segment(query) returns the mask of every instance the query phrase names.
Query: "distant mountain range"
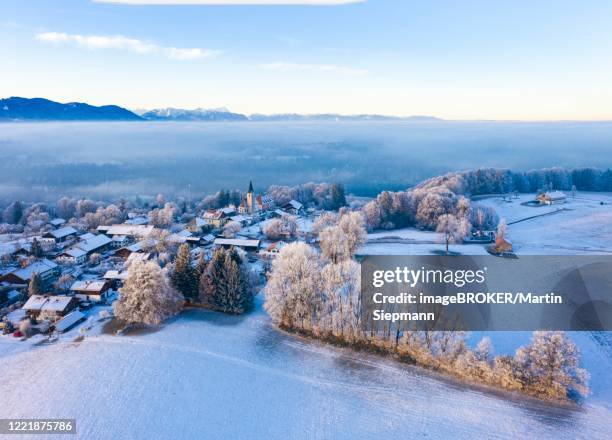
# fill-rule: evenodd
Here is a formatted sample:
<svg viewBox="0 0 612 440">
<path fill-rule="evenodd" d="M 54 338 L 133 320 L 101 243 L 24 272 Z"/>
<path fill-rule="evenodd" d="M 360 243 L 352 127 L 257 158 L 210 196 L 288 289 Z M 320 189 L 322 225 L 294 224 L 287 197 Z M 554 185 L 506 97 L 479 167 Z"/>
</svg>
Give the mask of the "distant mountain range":
<svg viewBox="0 0 612 440">
<path fill-rule="evenodd" d="M 167 108 L 148 110 L 138 110 L 134 112 L 118 106 L 110 105 L 97 107 L 84 103 L 68 103 L 64 104 L 41 98 L 29 98 L 12 97 L 5 99 L 0 99 L 0 121 L 140 121 L 144 120 L 163 121 L 204 121 L 217 122 L 240 121 L 309 121 L 316 122 L 333 121 L 404 121 L 427 122 L 440 121 L 442 120 L 431 116 L 419 116 L 399 117 L 371 114 L 351 115 L 329 114 L 277 114 L 267 115 L 259 114 L 247 115 L 231 112 L 225 108 L 217 109 L 207 109 L 199 108 L 191 110 L 172 108 Z"/>
<path fill-rule="evenodd" d="M 246 121 L 250 119 L 246 115 L 231 112 L 226 109 L 208 109 L 198 108 L 193 110 L 189 110 L 172 108 L 164 108 L 162 109 L 155 109 L 147 111 L 138 111 L 141 117 L 150 120 L 186 121 Z"/>
<path fill-rule="evenodd" d="M 127 109 L 113 105 L 102 106 L 98 107 L 83 103 L 72 102 L 64 104 L 41 98 L 35 98 L 31 99 L 15 97 L 4 99 L 0 99 L 0 121 L 73 121 L 77 120 L 98 121 L 125 121 L 142 120 L 142 118 Z"/>
</svg>

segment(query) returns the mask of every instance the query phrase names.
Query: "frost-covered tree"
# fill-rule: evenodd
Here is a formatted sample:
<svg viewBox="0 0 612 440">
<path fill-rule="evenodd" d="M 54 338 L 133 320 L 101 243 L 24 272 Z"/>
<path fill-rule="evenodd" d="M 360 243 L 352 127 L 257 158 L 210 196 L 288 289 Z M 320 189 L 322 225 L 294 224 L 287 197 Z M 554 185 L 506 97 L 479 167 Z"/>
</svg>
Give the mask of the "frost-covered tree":
<svg viewBox="0 0 612 440">
<path fill-rule="evenodd" d="M 119 299 L 113 303 L 114 314 L 118 318 L 128 323 L 159 324 L 166 319 L 177 314 L 181 309 L 184 301 L 182 295 L 172 288 L 164 272 L 157 263 L 149 261 L 147 262 L 136 262 L 130 266 L 124 285 L 119 290 Z"/>
<path fill-rule="evenodd" d="M 223 233 L 224 237 L 229 238 L 234 238 L 238 232 L 242 229 L 241 225 L 237 222 L 233 221 L 227 222 L 223 229 Z"/>
<path fill-rule="evenodd" d="M 283 214 L 280 218 L 276 218 L 271 220 L 264 226 L 263 231 L 266 236 L 271 240 L 288 239 L 295 237 L 298 231 L 297 220 L 295 216 L 287 214 Z"/>
<path fill-rule="evenodd" d="M 451 214 L 443 214 L 438 218 L 438 222 L 436 230 L 441 236 L 441 238 L 445 245 L 446 254 L 449 254 L 449 243 L 458 243 L 465 237 L 469 230 L 469 227 L 465 218 L 458 219 L 457 217 Z"/>
<path fill-rule="evenodd" d="M 519 377 L 524 387 L 534 394 L 548 398 L 564 400 L 570 391 L 575 391 L 583 395 L 588 394 L 588 375 L 586 371 L 579 367 L 580 357 L 578 347 L 566 337 L 565 333 L 560 331 L 535 331 L 532 336 L 532 340 L 529 344 L 518 349 L 515 356 L 515 363 Z"/>
<path fill-rule="evenodd" d="M 311 317 L 315 306 L 314 302 L 319 293 L 320 267 L 316 251 L 303 242 L 295 242 L 283 247 L 272 263 L 272 268 L 268 282 L 265 288 L 266 296 L 265 307 L 274 323 L 282 328 L 311 329 Z"/>
<path fill-rule="evenodd" d="M 174 268 L 171 275 L 171 281 L 174 288 L 183 295 L 186 300 L 191 301 L 196 299 L 198 295 L 198 290 L 197 279 L 195 271 L 191 264 L 191 257 L 188 245 L 183 243 L 179 248 L 174 264 Z"/>
<path fill-rule="evenodd" d="M 368 231 L 371 231 L 377 229 L 381 226 L 381 212 L 377 202 L 375 201 L 370 201 L 363 207 L 362 212 L 365 221 L 365 225 Z"/>
<path fill-rule="evenodd" d="M 72 285 L 74 283 L 75 279 L 72 275 L 66 273 L 61 275 L 55 283 L 55 288 L 59 291 L 65 293 L 63 292 L 68 292 L 68 291 Z"/>
<path fill-rule="evenodd" d="M 57 201 L 56 206 L 57 215 L 62 218 L 67 220 L 71 218 L 75 215 L 76 204 L 74 200 L 64 196 Z"/>
<path fill-rule="evenodd" d="M 497 226 L 497 236 L 502 238 L 505 237 L 507 230 L 507 224 L 505 219 L 503 217 L 499 222 Z"/>
<path fill-rule="evenodd" d="M 319 216 L 312 224 L 311 231 L 314 235 L 318 236 L 323 229 L 327 227 L 336 225 L 338 221 L 338 215 L 332 212 L 325 212 Z"/>
<path fill-rule="evenodd" d="M 420 202 L 416 214 L 416 219 L 421 226 L 432 229 L 435 228 L 438 223 L 438 218 L 443 215 L 454 213 L 454 208 L 455 204 L 454 199 L 454 194 L 444 187 L 442 191 L 431 192 L 427 193 Z"/>
<path fill-rule="evenodd" d="M 20 201 L 15 201 L 6 207 L 3 212 L 3 218 L 4 222 L 11 224 L 16 224 L 20 223 L 24 212 L 23 206 Z"/>
<path fill-rule="evenodd" d="M 365 229 L 362 215 L 356 212 L 349 212 L 342 215 L 339 220 L 337 226 L 326 227 L 319 233 L 320 247 L 323 256 L 334 263 L 351 258 L 359 247 L 364 243 L 367 235 Z"/>
</svg>

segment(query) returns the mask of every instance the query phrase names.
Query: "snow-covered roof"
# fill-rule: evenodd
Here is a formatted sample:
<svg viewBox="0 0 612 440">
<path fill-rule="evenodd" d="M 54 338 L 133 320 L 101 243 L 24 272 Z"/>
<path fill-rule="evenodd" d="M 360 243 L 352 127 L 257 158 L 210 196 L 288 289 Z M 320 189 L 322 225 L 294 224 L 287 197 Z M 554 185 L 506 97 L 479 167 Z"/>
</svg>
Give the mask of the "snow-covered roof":
<svg viewBox="0 0 612 440">
<path fill-rule="evenodd" d="M 301 209 L 303 207 L 302 203 L 299 202 L 295 200 L 292 200 L 290 201 L 283 206 L 288 207 L 290 207 L 297 210 Z"/>
<path fill-rule="evenodd" d="M 567 197 L 566 196 L 563 192 L 559 191 L 554 191 L 550 192 L 546 192 L 545 195 L 546 198 L 553 200 L 563 199 Z"/>
<path fill-rule="evenodd" d="M 125 221 L 124 223 L 130 225 L 145 225 L 149 223 L 149 218 L 145 216 L 139 216 L 137 217 L 131 218 Z"/>
<path fill-rule="evenodd" d="M 79 239 L 82 241 L 87 240 L 96 236 L 95 234 L 88 232 L 80 235 L 79 234 Z"/>
<path fill-rule="evenodd" d="M 221 210 L 209 210 L 204 213 L 203 218 L 206 219 L 220 219 L 227 215 Z"/>
<path fill-rule="evenodd" d="M 259 247 L 260 243 L 260 240 L 246 239 L 233 239 L 221 238 L 217 238 L 213 241 L 215 245 L 225 245 L 241 247 Z"/>
<path fill-rule="evenodd" d="M 117 236 L 113 236 L 112 241 L 115 242 L 122 242 L 127 240 L 128 238 L 127 236 L 123 235 L 115 235 Z"/>
<path fill-rule="evenodd" d="M 114 279 L 123 280 L 127 279 L 128 274 L 127 271 L 119 272 L 121 271 L 115 270 L 109 270 L 104 274 L 103 278 L 106 279 Z"/>
<path fill-rule="evenodd" d="M 65 254 L 66 255 L 73 258 L 79 258 L 84 256 L 87 254 L 84 250 L 77 248 L 71 248 L 66 250 L 59 255 L 61 255 Z"/>
<path fill-rule="evenodd" d="M 194 225 L 197 227 L 202 227 L 206 225 L 206 223 L 203 218 L 197 217 L 193 219 Z"/>
<path fill-rule="evenodd" d="M 131 263 L 139 261 L 142 262 L 149 260 L 151 256 L 151 253 L 132 252 L 129 256 L 126 261 L 126 263 Z"/>
<path fill-rule="evenodd" d="M 65 227 L 50 231 L 44 235 L 47 237 L 50 236 L 56 239 L 64 238 L 68 236 L 73 235 L 77 233 L 76 229 L 70 226 L 66 226 L 68 227 Z"/>
<path fill-rule="evenodd" d="M 215 236 L 212 234 L 207 234 L 203 236 L 202 235 L 202 240 L 206 242 L 213 242 L 215 240 Z"/>
<path fill-rule="evenodd" d="M 246 222 L 249 218 L 249 217 L 242 215 L 237 215 L 230 217 L 230 221 L 231 220 L 238 223 Z"/>
<path fill-rule="evenodd" d="M 236 208 L 232 206 L 228 206 L 228 207 L 221 208 L 221 212 L 225 213 L 224 214 L 229 216 L 230 215 L 235 213 L 236 212 Z"/>
<path fill-rule="evenodd" d="M 150 225 L 138 225 L 122 224 L 110 226 L 106 232 L 106 234 L 111 235 L 122 235 L 133 236 L 146 237 L 150 235 L 154 230 L 154 226 Z"/>
<path fill-rule="evenodd" d="M 28 282 L 34 273 L 43 274 L 47 272 L 56 268 L 57 264 L 51 261 L 46 259 L 42 259 L 34 262 L 28 266 L 20 269 L 13 272 L 12 273 L 21 279 Z"/>
<path fill-rule="evenodd" d="M 59 226 L 64 225 L 62 224 L 66 223 L 66 220 L 62 218 L 55 218 L 49 221 L 49 222 L 51 225 L 56 227 Z"/>
<path fill-rule="evenodd" d="M 72 297 L 64 296 L 54 296 L 32 295 L 24 305 L 22 308 L 26 310 L 41 311 L 46 311 L 61 312 L 65 310 L 72 300 Z"/>
<path fill-rule="evenodd" d="M 70 288 L 71 291 L 96 292 L 101 292 L 107 285 L 105 280 L 86 280 L 82 281 L 76 281 Z"/>
<path fill-rule="evenodd" d="M 92 252 L 110 243 L 111 239 L 107 236 L 102 234 L 93 237 L 75 245 L 77 247 L 88 253 Z"/>
<path fill-rule="evenodd" d="M 85 315 L 81 312 L 77 310 L 75 310 L 65 316 L 61 319 L 55 324 L 55 329 L 60 332 L 64 332 L 65 331 L 80 321 L 85 319 Z"/>
</svg>

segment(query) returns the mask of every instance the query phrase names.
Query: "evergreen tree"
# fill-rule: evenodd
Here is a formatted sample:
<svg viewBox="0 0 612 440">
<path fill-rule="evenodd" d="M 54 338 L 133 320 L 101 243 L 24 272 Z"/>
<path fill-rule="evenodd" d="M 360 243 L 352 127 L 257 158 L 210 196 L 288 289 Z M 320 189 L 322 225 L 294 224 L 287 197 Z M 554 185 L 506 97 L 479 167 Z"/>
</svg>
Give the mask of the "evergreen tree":
<svg viewBox="0 0 612 440">
<path fill-rule="evenodd" d="M 31 254 L 36 258 L 40 258 L 43 256 L 44 252 L 40 243 L 35 237 L 31 244 Z"/>
<path fill-rule="evenodd" d="M 190 252 L 187 244 L 182 244 L 179 248 L 176 258 L 173 272 L 171 277 L 171 281 L 174 288 L 182 294 L 186 300 L 191 301 L 197 298 L 198 291 L 197 286 L 197 278 L 195 270 L 191 265 Z"/>
<path fill-rule="evenodd" d="M 42 280 L 39 274 L 38 273 L 34 273 L 31 278 L 29 283 L 28 290 L 28 296 L 30 297 L 34 295 L 38 295 L 42 294 Z"/>
<path fill-rule="evenodd" d="M 334 183 L 331 188 L 331 199 L 332 209 L 337 210 L 342 207 L 347 205 L 345 194 L 345 190 L 343 184 L 339 183 Z"/>
<path fill-rule="evenodd" d="M 214 307 L 216 298 L 216 292 L 223 279 L 223 269 L 225 257 L 225 248 L 219 248 L 214 252 L 210 261 L 201 276 L 199 285 L 200 301 L 201 301 Z"/>
<path fill-rule="evenodd" d="M 200 296 L 201 300 L 217 310 L 227 313 L 233 313 L 237 314 L 242 313 L 248 309 L 252 303 L 252 293 L 249 288 L 246 276 L 239 256 L 233 249 L 228 251 L 220 247 L 214 254 L 205 271 L 200 278 Z"/>
</svg>

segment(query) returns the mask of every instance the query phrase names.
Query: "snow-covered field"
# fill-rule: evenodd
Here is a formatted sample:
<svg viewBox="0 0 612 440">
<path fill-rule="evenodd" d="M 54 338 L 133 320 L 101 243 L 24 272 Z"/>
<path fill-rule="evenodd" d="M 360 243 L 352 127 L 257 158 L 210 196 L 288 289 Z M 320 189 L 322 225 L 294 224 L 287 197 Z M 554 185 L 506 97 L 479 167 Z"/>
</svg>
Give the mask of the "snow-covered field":
<svg viewBox="0 0 612 440">
<path fill-rule="evenodd" d="M 612 423 L 611 379 L 608 373 L 612 367 L 611 356 L 586 335 L 581 344 L 586 352 L 587 368 L 597 367 L 595 393 L 577 409 L 557 408 L 525 398 L 484 391 L 435 377 L 424 371 L 385 359 L 327 346 L 274 330 L 261 307 L 262 298 L 258 298 L 256 310 L 247 316 L 238 317 L 197 310 L 185 313 L 156 332 L 129 336 L 102 335 L 95 324 L 81 342 L 72 342 L 77 330 L 60 342 L 33 347 L 9 337 L 0 337 L 0 372 L 1 417 L 57 417 L 77 419 L 78 439 L 249 438 L 284 439 L 375 438 L 508 438 L 603 439 L 608 437 Z"/>
<path fill-rule="evenodd" d="M 533 194 L 524 194 L 509 202 L 505 202 L 498 198 L 490 198 L 476 202 L 479 204 L 491 206 L 498 212 L 500 218 L 504 218 L 510 223 L 532 216 L 562 210 L 553 214 L 522 221 L 508 226 L 508 236 L 513 243 L 516 253 L 538 255 L 546 254 L 565 255 L 612 253 L 612 194 L 595 192 L 579 192 L 574 199 L 570 194 L 565 204 L 542 207 L 521 206 L 521 203 L 533 199 Z"/>
</svg>

